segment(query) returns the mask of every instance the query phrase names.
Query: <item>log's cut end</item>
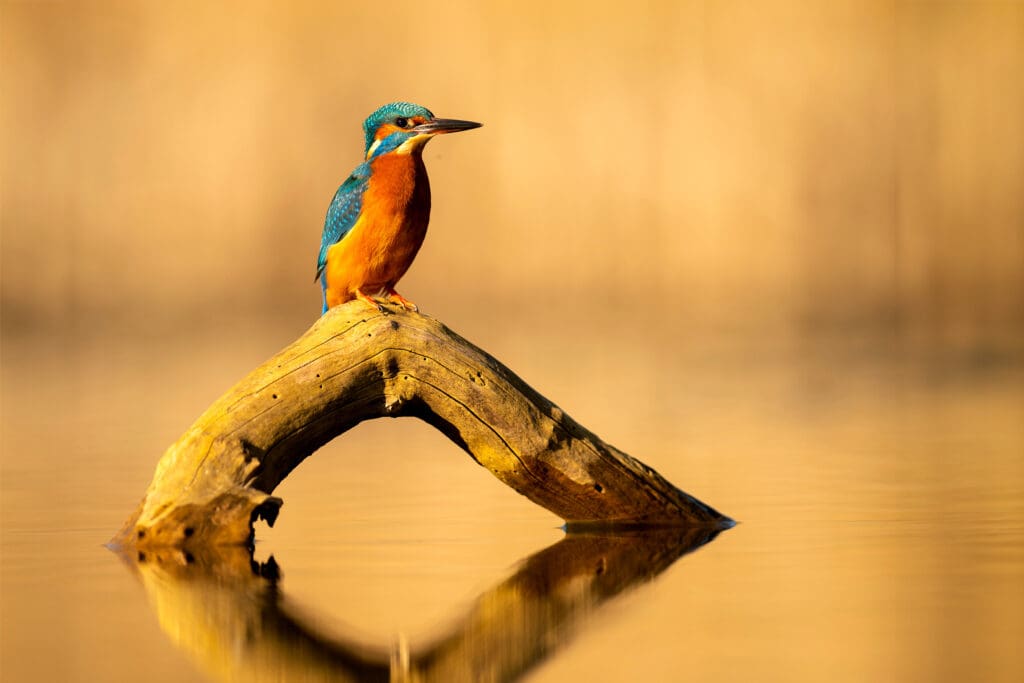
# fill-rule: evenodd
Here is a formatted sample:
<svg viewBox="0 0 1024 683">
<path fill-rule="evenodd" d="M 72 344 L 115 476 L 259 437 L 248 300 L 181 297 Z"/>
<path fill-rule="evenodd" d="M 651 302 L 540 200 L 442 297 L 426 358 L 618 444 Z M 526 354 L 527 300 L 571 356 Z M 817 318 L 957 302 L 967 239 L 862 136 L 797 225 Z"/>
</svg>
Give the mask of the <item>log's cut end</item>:
<svg viewBox="0 0 1024 683">
<path fill-rule="evenodd" d="M 400 309 L 379 314 L 357 301 L 330 310 L 303 336 L 247 376 L 211 406 L 163 456 L 142 504 L 113 540 L 114 544 L 157 547 L 251 542 L 253 522 L 260 516 L 272 523 L 282 502 L 270 495 L 284 477 L 318 447 L 362 421 L 380 417 L 416 416 L 437 428 L 505 484 L 566 520 L 570 527 L 590 528 L 686 526 L 721 530 L 733 526 L 732 520 L 672 485 L 648 466 L 602 441 L 492 357 L 430 317 Z"/>
<path fill-rule="evenodd" d="M 116 549 L 178 547 L 183 548 L 208 546 L 251 545 L 254 539 L 254 523 L 261 519 L 273 526 L 283 501 L 279 498 L 251 489 L 240 489 L 222 493 L 204 502 L 192 502 L 172 506 L 156 519 L 144 522 L 141 518 L 145 507 L 145 500 L 107 545 Z"/>
</svg>

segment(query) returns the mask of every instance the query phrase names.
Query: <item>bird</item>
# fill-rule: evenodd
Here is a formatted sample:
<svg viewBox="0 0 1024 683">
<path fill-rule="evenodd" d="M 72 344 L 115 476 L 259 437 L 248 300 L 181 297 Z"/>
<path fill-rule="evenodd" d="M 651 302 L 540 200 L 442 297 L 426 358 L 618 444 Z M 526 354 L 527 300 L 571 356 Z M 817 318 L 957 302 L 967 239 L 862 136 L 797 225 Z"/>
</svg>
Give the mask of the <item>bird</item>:
<svg viewBox="0 0 1024 683">
<path fill-rule="evenodd" d="M 426 107 L 408 102 L 392 102 L 377 109 L 364 120 L 365 148 L 364 159 L 338 188 L 327 210 L 318 258 L 316 276 L 322 287 L 323 312 L 356 298 L 386 313 L 378 296 L 407 310 L 417 311 L 418 307 L 395 291 L 395 286 L 411 265 L 425 238 L 431 205 L 429 181 L 422 155 L 424 147 L 434 136 L 479 128 L 482 124 L 472 121 L 438 118 Z"/>
</svg>

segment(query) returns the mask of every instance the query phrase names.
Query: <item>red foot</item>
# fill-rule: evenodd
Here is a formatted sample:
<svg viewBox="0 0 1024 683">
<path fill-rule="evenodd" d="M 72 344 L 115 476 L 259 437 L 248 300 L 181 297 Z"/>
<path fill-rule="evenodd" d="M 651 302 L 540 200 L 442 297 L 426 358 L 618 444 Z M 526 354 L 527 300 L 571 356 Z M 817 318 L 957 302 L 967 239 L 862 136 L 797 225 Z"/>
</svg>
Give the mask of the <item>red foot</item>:
<svg viewBox="0 0 1024 683">
<path fill-rule="evenodd" d="M 364 293 L 360 290 L 356 290 L 355 293 L 356 298 L 370 305 L 382 313 L 386 313 L 386 311 L 382 304 Z"/>
<path fill-rule="evenodd" d="M 394 303 L 397 303 L 407 310 L 418 312 L 418 306 L 414 303 L 404 298 L 396 291 L 392 288 L 387 288 L 388 300 Z"/>
</svg>

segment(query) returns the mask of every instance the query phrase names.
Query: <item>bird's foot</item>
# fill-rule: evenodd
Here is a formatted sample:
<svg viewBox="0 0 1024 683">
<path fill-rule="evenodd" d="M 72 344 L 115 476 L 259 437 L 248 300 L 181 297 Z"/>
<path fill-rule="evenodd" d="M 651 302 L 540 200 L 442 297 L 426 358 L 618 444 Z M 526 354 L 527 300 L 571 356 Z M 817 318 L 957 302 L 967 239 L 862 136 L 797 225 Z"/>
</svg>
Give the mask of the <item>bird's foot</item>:
<svg viewBox="0 0 1024 683">
<path fill-rule="evenodd" d="M 419 310 L 417 305 L 401 296 L 398 292 L 391 288 L 387 288 L 388 301 L 401 305 L 404 309 L 416 312 Z"/>
<path fill-rule="evenodd" d="M 383 314 L 387 315 L 388 313 L 387 309 L 378 301 L 362 292 L 363 291 L 356 290 L 355 294 L 356 298 L 368 304 Z"/>
</svg>

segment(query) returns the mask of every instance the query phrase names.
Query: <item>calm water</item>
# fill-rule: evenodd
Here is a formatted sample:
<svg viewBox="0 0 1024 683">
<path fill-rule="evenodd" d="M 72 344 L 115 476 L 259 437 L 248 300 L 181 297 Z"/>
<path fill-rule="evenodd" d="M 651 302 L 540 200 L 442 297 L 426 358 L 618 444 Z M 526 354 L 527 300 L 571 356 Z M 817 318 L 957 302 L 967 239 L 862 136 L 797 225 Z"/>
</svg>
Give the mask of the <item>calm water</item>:
<svg viewBox="0 0 1024 683">
<path fill-rule="evenodd" d="M 379 421 L 359 426 L 307 461 L 276 491 L 286 502 L 275 528 L 259 527 L 254 559 L 242 551 L 195 557 L 120 558 L 102 547 L 141 497 L 160 453 L 221 391 L 292 338 L 256 339 L 228 330 L 222 340 L 136 339 L 120 343 L 56 337 L 5 340 L 3 372 L 1 677 L 5 681 L 341 680 L 422 674 L 430 680 L 628 681 L 1024 680 L 1024 366 L 1019 346 L 998 343 L 967 351 L 928 352 L 877 340 L 760 344 L 757 349 L 604 333 L 544 342 L 507 335 L 488 340 L 461 328 L 596 433 L 655 467 L 673 482 L 742 522 L 712 540 L 682 536 L 565 537 L 556 518 L 508 490 L 437 433 L 416 421 Z"/>
</svg>

